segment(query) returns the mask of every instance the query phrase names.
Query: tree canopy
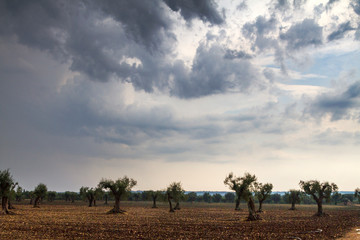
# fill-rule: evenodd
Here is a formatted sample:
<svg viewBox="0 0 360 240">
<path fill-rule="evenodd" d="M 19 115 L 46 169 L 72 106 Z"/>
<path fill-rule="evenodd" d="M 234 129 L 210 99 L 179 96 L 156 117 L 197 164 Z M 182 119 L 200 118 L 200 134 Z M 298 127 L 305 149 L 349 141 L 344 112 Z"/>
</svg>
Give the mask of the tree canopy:
<svg viewBox="0 0 360 240">
<path fill-rule="evenodd" d="M 8 210 L 8 203 L 11 192 L 17 183 L 15 183 L 13 178 L 9 170 L 9 169 L 1 171 L 0 172 L 0 195 L 2 199 L 2 208 L 1 213 L 5 214 L 9 214 L 10 213 Z"/>
<path fill-rule="evenodd" d="M 15 183 L 13 178 L 9 170 L 9 169 L 1 171 L 0 172 L 0 196 L 8 196 L 10 193 L 11 188 Z"/>
<path fill-rule="evenodd" d="M 47 193 L 47 186 L 45 184 L 41 183 L 39 183 L 35 188 L 33 194 L 34 194 L 36 198 L 35 197 L 34 207 L 38 207 L 39 203 L 40 200 L 45 198 Z"/>
<path fill-rule="evenodd" d="M 236 177 L 232 172 L 224 179 L 224 184 L 228 186 L 231 190 L 235 191 L 236 195 L 236 203 L 235 210 L 239 210 L 240 199 L 242 198 L 247 201 L 248 197 L 248 190 L 251 185 L 257 180 L 256 176 L 249 173 L 245 173 L 243 177 Z"/>
<path fill-rule="evenodd" d="M 259 207 L 258 212 L 262 212 L 262 204 L 271 194 L 273 187 L 274 186 L 270 183 L 263 184 L 261 183 L 255 183 L 255 195 L 257 198 L 259 202 Z"/>
<path fill-rule="evenodd" d="M 185 190 L 182 188 L 181 183 L 182 182 L 172 182 L 167 188 L 166 193 L 168 197 L 168 200 L 170 208 L 170 212 L 172 212 L 175 210 L 180 210 L 180 208 L 179 204 L 180 200 L 184 199 L 185 195 L 184 196 Z M 171 200 L 174 200 L 176 204 L 174 208 L 172 208 Z"/>
<path fill-rule="evenodd" d="M 111 190 L 112 193 L 115 198 L 115 204 L 113 209 L 108 212 L 110 213 L 121 213 L 125 212 L 124 210 L 120 210 L 120 202 L 121 196 L 128 192 L 130 192 L 133 187 L 137 184 L 137 181 L 133 179 L 126 176 L 122 177 L 124 178 L 120 178 L 115 181 L 107 179 L 103 179 L 99 182 L 98 186 L 103 189 L 107 189 Z"/>
<path fill-rule="evenodd" d="M 336 192 L 338 189 L 337 185 L 333 183 L 325 182 L 321 183 L 317 180 L 311 180 L 307 181 L 300 181 L 299 185 L 300 185 L 301 189 L 307 194 L 311 195 L 317 203 L 318 207 L 318 211 L 317 216 L 321 216 L 324 215 L 322 208 L 322 204 L 323 200 L 330 201 L 331 196 L 332 192 Z"/>
</svg>

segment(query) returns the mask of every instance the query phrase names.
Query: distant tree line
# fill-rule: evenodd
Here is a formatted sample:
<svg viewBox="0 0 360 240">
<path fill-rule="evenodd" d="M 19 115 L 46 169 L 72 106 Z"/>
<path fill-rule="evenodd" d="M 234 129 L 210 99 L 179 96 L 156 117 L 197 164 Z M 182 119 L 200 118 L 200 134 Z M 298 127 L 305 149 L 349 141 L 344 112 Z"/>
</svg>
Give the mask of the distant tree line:
<svg viewBox="0 0 360 240">
<path fill-rule="evenodd" d="M 58 201 L 66 201 L 70 204 L 80 200 L 87 201 L 89 207 L 96 206 L 98 200 L 103 201 L 106 206 L 110 200 L 114 202 L 114 206 L 108 213 L 121 213 L 126 212 L 120 206 L 120 200 L 135 201 L 152 201 L 152 208 L 157 208 L 157 201 L 168 202 L 170 213 L 180 209 L 180 202 L 228 203 L 235 203 L 235 210 L 240 210 L 241 203 L 245 203 L 249 212 L 248 220 L 256 220 L 261 219 L 259 214 L 263 211 L 262 207 L 263 203 L 272 204 L 290 204 L 290 210 L 296 210 L 296 204 L 317 204 L 318 210 L 316 215 L 321 216 L 325 214 L 322 208 L 322 204 L 349 205 L 356 201 L 360 204 L 360 188 L 355 189 L 355 194 L 343 194 L 339 193 L 336 184 L 314 180 L 306 181 L 300 181 L 299 185 L 300 189 L 292 189 L 283 194 L 276 193 L 272 193 L 273 185 L 270 183 L 259 183 L 256 176 L 246 172 L 243 177 L 236 177 L 233 173 L 229 173 L 223 183 L 235 192 L 228 192 L 224 194 L 205 192 L 201 195 L 194 192 L 186 192 L 182 187 L 180 182 L 172 182 L 165 190 L 133 191 L 130 190 L 138 183 L 135 180 L 127 177 L 120 178 L 115 181 L 107 179 L 102 179 L 96 187 L 81 187 L 78 192 L 67 191 L 63 192 L 48 191 L 47 186 L 41 182 L 31 191 L 24 190 L 13 178 L 9 170 L 0 170 L 0 196 L 2 200 L 2 207 L 1 214 L 12 214 L 9 210 L 14 209 L 13 202 L 20 202 L 24 199 L 28 199 L 30 204 L 37 208 L 45 199 L 49 202 Z M 254 208 L 257 203 L 258 209 Z"/>
</svg>

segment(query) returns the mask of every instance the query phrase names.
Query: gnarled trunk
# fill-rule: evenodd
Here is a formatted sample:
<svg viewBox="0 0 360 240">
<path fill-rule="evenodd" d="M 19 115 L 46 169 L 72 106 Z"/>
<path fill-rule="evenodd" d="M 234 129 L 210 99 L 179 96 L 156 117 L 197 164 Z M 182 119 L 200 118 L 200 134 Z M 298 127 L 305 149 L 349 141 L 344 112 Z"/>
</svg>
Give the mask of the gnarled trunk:
<svg viewBox="0 0 360 240">
<path fill-rule="evenodd" d="M 174 208 L 174 210 L 180 210 L 180 207 L 179 202 L 176 202 L 176 204 Z"/>
<path fill-rule="evenodd" d="M 93 205 L 93 201 L 95 204 L 95 200 L 92 196 L 88 196 L 88 201 L 89 203 L 88 207 L 92 207 Z"/>
<path fill-rule="evenodd" d="M 123 213 L 127 211 L 125 211 L 120 209 L 120 201 L 121 195 L 115 195 L 115 201 L 114 208 L 108 212 L 109 214 L 112 213 Z"/>
<path fill-rule="evenodd" d="M 152 199 L 153 197 L 153 204 L 152 208 L 157 208 L 156 202 L 157 196 L 153 196 Z"/>
<path fill-rule="evenodd" d="M 261 219 L 259 215 L 257 213 L 256 215 L 255 205 L 252 197 L 249 197 L 248 204 L 248 208 L 249 214 L 247 218 L 248 221 L 254 221 L 259 220 Z"/>
<path fill-rule="evenodd" d="M 39 207 L 40 197 L 36 197 L 35 201 L 34 202 L 34 206 L 32 207 Z"/>
<path fill-rule="evenodd" d="M 291 208 L 288 210 L 296 210 L 295 206 L 295 202 L 292 202 L 291 204 Z"/>
<path fill-rule="evenodd" d="M 175 212 L 172 206 L 171 198 L 172 198 L 168 192 L 168 199 L 170 210 L 168 211 L 173 212 Z"/>
<path fill-rule="evenodd" d="M 320 200 L 321 199 L 317 200 L 318 211 L 316 215 L 317 216 L 323 216 L 324 215 L 322 205 L 322 199 Z"/>
<path fill-rule="evenodd" d="M 1 214 L 9 214 L 8 207 L 8 198 L 4 196 L 2 198 L 2 209 Z"/>
<path fill-rule="evenodd" d="M 240 210 L 240 206 L 239 208 L 240 204 L 240 198 L 239 195 L 236 199 L 235 211 L 236 210 Z"/>
</svg>

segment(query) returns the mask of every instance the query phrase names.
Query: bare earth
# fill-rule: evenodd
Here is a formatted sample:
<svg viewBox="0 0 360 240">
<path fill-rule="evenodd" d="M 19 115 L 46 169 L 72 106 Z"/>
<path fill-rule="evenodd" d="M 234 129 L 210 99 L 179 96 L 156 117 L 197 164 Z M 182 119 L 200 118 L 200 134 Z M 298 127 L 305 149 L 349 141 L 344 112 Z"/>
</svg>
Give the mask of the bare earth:
<svg viewBox="0 0 360 240">
<path fill-rule="evenodd" d="M 288 211 L 289 205 L 264 205 L 265 212 L 261 214 L 263 220 L 254 222 L 245 221 L 247 214 L 246 210 L 238 211 L 233 211 L 233 204 L 221 204 L 191 203 L 183 204 L 181 210 L 174 213 L 169 213 L 166 203 L 160 203 L 158 209 L 151 209 L 151 203 L 142 202 L 136 203 L 127 202 L 122 205 L 123 209 L 127 210 L 127 214 L 105 214 L 112 207 L 108 206 L 87 207 L 84 202 L 75 205 L 65 204 L 59 202 L 52 205 L 41 205 L 41 208 L 33 208 L 29 205 L 16 205 L 15 215 L 0 215 L 0 239 L 303 239 L 360 239 L 355 229 L 360 227 L 360 207 L 343 207 L 325 206 L 324 210 L 331 216 L 325 217 L 312 217 L 316 210 L 316 206 L 300 206 L 298 211 Z"/>
</svg>

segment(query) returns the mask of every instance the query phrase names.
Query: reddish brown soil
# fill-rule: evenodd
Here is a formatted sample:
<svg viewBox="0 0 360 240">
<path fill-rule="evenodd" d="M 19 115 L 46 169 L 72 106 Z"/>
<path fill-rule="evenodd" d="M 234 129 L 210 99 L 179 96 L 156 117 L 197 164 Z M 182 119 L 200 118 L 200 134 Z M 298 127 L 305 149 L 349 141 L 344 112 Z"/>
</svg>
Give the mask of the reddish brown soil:
<svg viewBox="0 0 360 240">
<path fill-rule="evenodd" d="M 325 211 L 331 216 L 325 217 L 313 217 L 316 207 L 301 207 L 296 211 L 287 211 L 288 206 L 265 205 L 265 212 L 261 214 L 263 220 L 254 222 L 248 222 L 244 220 L 247 215 L 246 211 L 233 211 L 232 205 L 220 204 L 215 205 L 209 204 L 188 204 L 175 213 L 169 213 L 166 205 L 161 204 L 159 209 L 151 209 L 151 203 L 141 204 L 126 203 L 122 207 L 128 212 L 124 214 L 105 214 L 111 207 L 109 206 L 87 207 L 83 205 L 43 205 L 39 208 L 33 208 L 29 205 L 17 205 L 13 215 L 0 215 L 0 239 L 297 239 L 331 239 L 343 237 L 349 232 L 360 226 L 360 212 L 358 207 L 325 207 Z M 315 231 L 321 228 L 321 232 Z"/>
</svg>

